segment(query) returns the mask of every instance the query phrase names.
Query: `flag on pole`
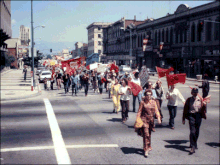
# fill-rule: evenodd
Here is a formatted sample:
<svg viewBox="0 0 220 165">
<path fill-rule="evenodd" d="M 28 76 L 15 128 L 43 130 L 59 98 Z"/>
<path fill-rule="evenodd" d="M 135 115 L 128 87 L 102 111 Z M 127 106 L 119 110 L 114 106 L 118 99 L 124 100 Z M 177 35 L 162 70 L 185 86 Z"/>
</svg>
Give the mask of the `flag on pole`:
<svg viewBox="0 0 220 165">
<path fill-rule="evenodd" d="M 186 80 L 186 74 L 184 73 L 182 74 L 178 74 L 166 75 L 167 79 L 167 81 L 168 87 L 175 84 L 180 83 L 184 84 Z"/>
<path fill-rule="evenodd" d="M 110 71 L 115 70 L 115 73 L 118 73 L 119 71 L 119 67 L 113 63 L 112 65 L 111 63 Z"/>
<path fill-rule="evenodd" d="M 128 85 L 131 89 L 132 92 L 134 96 L 137 96 L 140 91 L 142 91 L 142 87 L 135 83 L 130 81 L 128 81 Z"/>
<path fill-rule="evenodd" d="M 168 69 L 164 69 L 156 66 L 156 68 L 158 75 L 159 78 L 163 77 L 167 75 L 172 71 L 173 71 L 175 70 L 171 67 Z"/>
</svg>

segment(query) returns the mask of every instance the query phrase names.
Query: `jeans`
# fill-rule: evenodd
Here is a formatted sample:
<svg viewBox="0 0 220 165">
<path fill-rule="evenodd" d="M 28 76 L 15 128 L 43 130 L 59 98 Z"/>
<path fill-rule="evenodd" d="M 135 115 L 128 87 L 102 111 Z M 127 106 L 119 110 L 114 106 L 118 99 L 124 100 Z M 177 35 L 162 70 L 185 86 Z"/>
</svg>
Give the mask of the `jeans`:
<svg viewBox="0 0 220 165">
<path fill-rule="evenodd" d="M 51 90 L 53 90 L 53 82 L 51 82 Z"/>
<path fill-rule="evenodd" d="M 99 88 L 100 94 L 102 94 L 102 92 L 103 88 Z"/>
<path fill-rule="evenodd" d="M 26 80 L 26 71 L 24 74 L 24 80 Z"/>
<path fill-rule="evenodd" d="M 44 88 L 46 91 L 47 87 L 47 84 L 44 84 Z"/>
<path fill-rule="evenodd" d="M 122 118 L 123 122 L 127 117 L 128 119 L 129 105 L 129 100 L 120 100 L 122 109 Z"/>
<path fill-rule="evenodd" d="M 72 84 L 72 96 L 74 92 L 75 89 L 75 96 L 77 93 L 77 85 L 76 84 Z"/>
<path fill-rule="evenodd" d="M 197 142 L 199 135 L 199 131 L 202 119 L 201 115 L 200 113 L 196 113 L 194 114 L 190 114 L 189 117 L 190 134 L 190 146 L 196 148 L 197 148 Z"/>
<path fill-rule="evenodd" d="M 174 119 L 176 116 L 177 110 L 177 106 L 171 106 L 169 105 L 167 106 L 169 110 L 170 119 L 169 120 L 169 125 L 172 127 L 174 127 Z"/>
<path fill-rule="evenodd" d="M 68 91 L 68 84 L 69 86 L 68 82 L 64 82 L 64 89 L 66 94 Z"/>
<path fill-rule="evenodd" d="M 136 100 L 137 96 L 138 98 L 139 106 L 141 101 L 141 96 L 142 96 L 141 92 L 136 96 L 133 95 L 133 112 L 135 112 Z"/>
</svg>

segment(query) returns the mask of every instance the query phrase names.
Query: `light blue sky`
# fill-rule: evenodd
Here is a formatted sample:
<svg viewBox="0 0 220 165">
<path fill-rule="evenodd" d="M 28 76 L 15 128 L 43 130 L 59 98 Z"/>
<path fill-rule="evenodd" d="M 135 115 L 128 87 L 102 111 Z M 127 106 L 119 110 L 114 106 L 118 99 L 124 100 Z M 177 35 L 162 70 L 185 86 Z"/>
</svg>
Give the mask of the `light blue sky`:
<svg viewBox="0 0 220 165">
<path fill-rule="evenodd" d="M 174 13 L 174 12 L 180 4 L 187 4 L 191 8 L 211 2 L 212 1 L 198 1 L 33 1 L 34 21 L 34 27 L 41 25 L 45 25 L 45 28 L 39 28 L 35 29 L 34 36 L 36 40 L 36 47 L 41 50 L 51 48 L 55 51 L 60 51 L 65 48 L 70 47 L 70 49 L 75 49 L 74 43 L 78 41 L 88 43 L 87 32 L 86 27 L 90 24 L 94 22 L 114 22 L 121 19 L 124 15 L 126 19 L 133 19 L 135 14 L 137 20 L 143 20 L 147 18 L 152 18 L 156 19 L 164 16 L 168 13 Z M 19 29 L 20 25 L 31 27 L 31 1 L 11 1 L 12 34 L 13 38 L 19 38 Z M 36 38 L 40 38 L 41 36 L 41 40 Z"/>
</svg>

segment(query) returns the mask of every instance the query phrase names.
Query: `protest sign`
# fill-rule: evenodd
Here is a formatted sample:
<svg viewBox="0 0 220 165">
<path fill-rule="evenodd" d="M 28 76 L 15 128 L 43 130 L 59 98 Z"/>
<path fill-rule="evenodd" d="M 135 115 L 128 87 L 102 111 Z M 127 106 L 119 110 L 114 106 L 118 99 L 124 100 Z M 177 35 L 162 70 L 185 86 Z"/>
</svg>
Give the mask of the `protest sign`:
<svg viewBox="0 0 220 165">
<path fill-rule="evenodd" d="M 141 85 L 142 87 L 148 82 L 149 76 L 146 66 L 143 66 L 139 75 L 140 81 L 141 81 Z"/>
</svg>

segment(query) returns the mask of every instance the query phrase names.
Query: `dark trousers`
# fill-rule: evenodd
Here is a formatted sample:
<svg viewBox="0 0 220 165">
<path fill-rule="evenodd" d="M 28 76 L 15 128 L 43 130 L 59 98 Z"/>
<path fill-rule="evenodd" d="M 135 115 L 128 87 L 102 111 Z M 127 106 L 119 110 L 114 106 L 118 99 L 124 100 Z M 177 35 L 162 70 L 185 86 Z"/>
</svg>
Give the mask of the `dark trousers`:
<svg viewBox="0 0 220 165">
<path fill-rule="evenodd" d="M 88 93 L 88 86 L 89 84 L 88 83 L 84 83 L 85 95 L 89 94 Z"/>
<path fill-rule="evenodd" d="M 111 88 L 108 89 L 109 95 L 109 99 L 111 95 Z"/>
<path fill-rule="evenodd" d="M 172 127 L 174 127 L 174 119 L 176 116 L 177 110 L 177 106 L 171 106 L 169 105 L 167 106 L 169 110 L 170 119 L 169 120 L 169 125 Z"/>
<path fill-rule="evenodd" d="M 199 131 L 202 120 L 201 114 L 199 113 L 194 113 L 196 114 L 191 114 L 189 115 L 189 119 L 190 135 L 190 146 L 196 148 L 197 148 L 197 142 L 199 135 Z"/>
<path fill-rule="evenodd" d="M 26 80 L 26 73 L 24 73 L 24 80 Z"/>
<path fill-rule="evenodd" d="M 66 94 L 68 91 L 68 82 L 65 82 L 64 85 L 64 89 Z"/>
<path fill-rule="evenodd" d="M 44 88 L 46 91 L 47 87 L 47 84 L 44 84 Z"/>
<path fill-rule="evenodd" d="M 53 83 L 51 81 L 51 90 L 53 90 Z"/>
<path fill-rule="evenodd" d="M 122 120 L 126 120 L 124 119 L 128 118 L 129 106 L 129 100 L 120 100 L 121 105 L 122 109 Z"/>
<path fill-rule="evenodd" d="M 100 94 L 102 94 L 103 88 L 99 88 Z"/>
<path fill-rule="evenodd" d="M 75 96 L 77 93 L 77 88 L 76 84 L 72 84 L 72 96 L 74 92 L 75 89 Z"/>
</svg>

